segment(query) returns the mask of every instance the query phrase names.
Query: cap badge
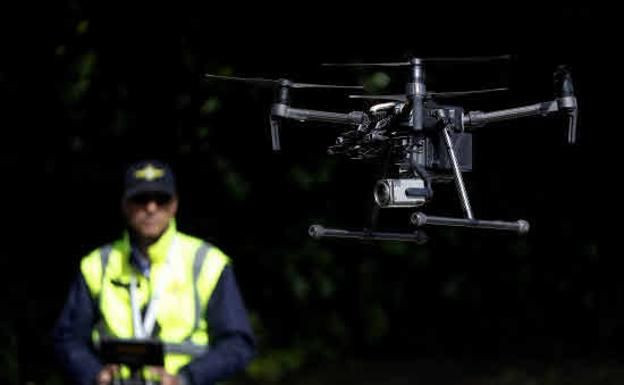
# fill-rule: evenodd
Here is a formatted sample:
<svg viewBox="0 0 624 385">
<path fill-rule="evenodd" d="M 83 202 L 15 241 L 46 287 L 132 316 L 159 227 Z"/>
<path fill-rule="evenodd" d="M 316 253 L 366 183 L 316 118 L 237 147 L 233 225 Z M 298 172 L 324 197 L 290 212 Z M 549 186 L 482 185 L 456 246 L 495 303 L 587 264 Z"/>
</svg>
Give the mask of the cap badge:
<svg viewBox="0 0 624 385">
<path fill-rule="evenodd" d="M 135 171 L 134 175 L 136 179 L 144 179 L 150 181 L 162 177 L 165 173 L 164 169 L 157 168 L 149 164 L 143 168 Z"/>
</svg>

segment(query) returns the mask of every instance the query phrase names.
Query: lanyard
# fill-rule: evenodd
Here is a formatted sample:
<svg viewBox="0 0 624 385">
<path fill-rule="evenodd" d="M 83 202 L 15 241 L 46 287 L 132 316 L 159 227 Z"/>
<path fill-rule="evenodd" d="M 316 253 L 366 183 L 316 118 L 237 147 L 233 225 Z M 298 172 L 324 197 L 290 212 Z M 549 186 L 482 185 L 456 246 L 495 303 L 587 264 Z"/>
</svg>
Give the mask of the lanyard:
<svg viewBox="0 0 624 385">
<path fill-rule="evenodd" d="M 174 236 L 172 243 L 170 247 L 165 261 L 165 265 L 160 275 L 158 282 L 156 282 L 155 288 L 145 314 L 145 318 L 141 321 L 140 306 L 137 295 L 137 278 L 133 271 L 130 281 L 130 298 L 134 333 L 134 337 L 138 339 L 146 339 L 151 337 L 155 324 L 157 307 L 164 284 L 167 272 L 171 270 L 171 265 L 172 255 L 176 253 L 177 245 L 177 237 Z"/>
</svg>

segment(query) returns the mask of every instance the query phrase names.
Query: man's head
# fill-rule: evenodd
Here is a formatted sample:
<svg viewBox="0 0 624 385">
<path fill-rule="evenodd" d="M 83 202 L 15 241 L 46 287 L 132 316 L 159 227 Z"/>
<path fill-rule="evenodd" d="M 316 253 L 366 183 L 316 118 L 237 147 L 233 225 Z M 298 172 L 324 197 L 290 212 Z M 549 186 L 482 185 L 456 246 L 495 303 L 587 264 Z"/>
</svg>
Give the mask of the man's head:
<svg viewBox="0 0 624 385">
<path fill-rule="evenodd" d="M 126 171 L 122 204 L 122 209 L 127 220 L 129 227 L 140 240 L 150 244 L 158 239 L 166 229 L 170 221 L 176 214 L 178 205 L 174 175 L 170 168 L 162 162 L 149 160 L 132 164 Z"/>
</svg>

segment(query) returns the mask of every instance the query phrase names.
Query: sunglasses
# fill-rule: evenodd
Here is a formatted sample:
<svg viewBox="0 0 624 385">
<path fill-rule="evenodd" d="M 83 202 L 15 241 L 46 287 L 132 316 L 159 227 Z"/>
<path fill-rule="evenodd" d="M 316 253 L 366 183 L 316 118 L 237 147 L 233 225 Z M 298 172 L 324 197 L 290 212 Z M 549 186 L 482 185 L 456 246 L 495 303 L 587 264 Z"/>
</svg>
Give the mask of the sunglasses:
<svg viewBox="0 0 624 385">
<path fill-rule="evenodd" d="M 172 196 L 168 194 L 162 193 L 143 193 L 132 196 L 129 200 L 130 202 L 137 205 L 145 205 L 151 202 L 155 202 L 156 204 L 160 206 L 168 204 L 172 200 Z"/>
</svg>

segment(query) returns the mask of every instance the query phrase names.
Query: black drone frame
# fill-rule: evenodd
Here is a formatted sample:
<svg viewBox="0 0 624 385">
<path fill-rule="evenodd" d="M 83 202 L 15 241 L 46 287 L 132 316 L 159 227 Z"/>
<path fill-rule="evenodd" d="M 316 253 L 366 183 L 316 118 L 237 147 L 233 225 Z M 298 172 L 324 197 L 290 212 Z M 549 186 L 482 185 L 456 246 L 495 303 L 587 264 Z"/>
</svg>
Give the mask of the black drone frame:
<svg viewBox="0 0 624 385">
<path fill-rule="evenodd" d="M 378 106 L 384 113 L 382 120 L 373 112 L 354 111 L 343 113 L 296 108 L 290 106 L 289 92 L 291 88 L 320 88 L 363 89 L 358 86 L 337 86 L 297 83 L 283 79 L 277 80 L 238 78 L 210 75 L 205 77 L 239 80 L 278 87 L 277 100 L 272 104 L 270 118 L 272 145 L 274 151 L 280 150 L 279 132 L 281 120 L 326 123 L 353 127 L 352 131 L 338 138 L 337 145 L 330 147 L 330 153 L 347 152 L 369 146 L 379 148 L 388 143 L 401 142 L 402 175 L 414 175 L 406 178 L 380 181 L 375 191 L 375 199 L 379 207 L 420 207 L 432 196 L 431 182 L 433 178 L 425 171 L 436 165 L 450 171 L 458 192 L 464 214 L 463 218 L 431 216 L 418 211 L 411 215 L 410 222 L 418 228 L 426 225 L 439 226 L 454 226 L 481 229 L 505 230 L 523 234 L 529 232 L 529 223 L 522 219 L 515 221 L 483 220 L 474 217 L 461 172 L 471 167 L 457 150 L 460 142 L 471 143 L 470 134 L 474 129 L 491 123 L 527 117 L 544 116 L 558 113 L 568 116 L 568 143 L 575 143 L 578 109 L 570 72 L 561 65 L 554 74 L 556 94 L 553 100 L 515 108 L 486 112 L 476 111 L 464 112 L 463 108 L 454 106 L 443 106 L 433 102 L 432 97 L 453 97 L 465 94 L 499 91 L 503 89 L 443 93 L 427 92 L 425 81 L 424 63 L 429 61 L 466 60 L 454 58 L 422 59 L 413 58 L 407 62 L 393 63 L 369 63 L 325 64 L 335 66 L 401 66 L 410 68 L 410 81 L 407 85 L 405 95 L 355 95 L 351 97 L 391 101 Z M 424 243 L 428 237 L 422 232 L 394 233 L 365 230 L 358 231 L 330 228 L 315 224 L 309 227 L 309 234 L 316 239 L 327 237 L 356 239 L 409 241 Z M 387 130 L 388 122 L 394 118 L 398 124 L 399 129 L 392 133 Z M 478 58 L 478 60 L 489 60 L 509 57 Z M 443 157 L 435 156 L 436 151 L 445 153 Z M 437 143 L 438 148 L 432 149 L 433 142 Z"/>
</svg>

